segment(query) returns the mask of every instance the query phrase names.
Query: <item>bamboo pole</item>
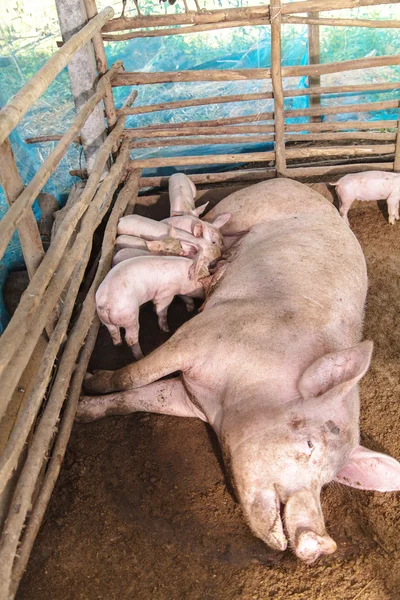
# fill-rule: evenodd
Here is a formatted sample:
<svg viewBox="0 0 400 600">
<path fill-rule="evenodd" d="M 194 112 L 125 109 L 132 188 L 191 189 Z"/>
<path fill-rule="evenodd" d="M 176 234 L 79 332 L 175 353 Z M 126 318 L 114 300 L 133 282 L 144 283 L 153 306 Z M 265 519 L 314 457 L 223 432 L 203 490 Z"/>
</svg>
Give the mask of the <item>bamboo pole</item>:
<svg viewBox="0 0 400 600">
<path fill-rule="evenodd" d="M 19 582 L 26 567 L 33 544 L 41 523 L 53 488 L 58 476 L 70 434 L 79 398 L 82 383 L 95 342 L 99 323 L 95 313 L 95 306 L 94 297 L 98 286 L 104 278 L 111 265 L 118 221 L 129 207 L 133 209 L 137 192 L 140 175 L 139 171 L 130 174 L 126 184 L 118 196 L 105 230 L 100 261 L 95 280 L 90 289 L 78 320 L 68 341 L 71 360 L 62 358 L 59 370 L 67 370 L 71 373 L 81 344 L 90 325 L 90 329 L 69 391 L 69 396 L 63 416 L 59 433 L 39 496 L 36 501 L 12 571 L 11 591 L 15 594 Z M 53 399 L 56 403 L 60 395 L 65 396 L 66 386 L 54 395 L 54 388 L 49 404 Z"/>
<path fill-rule="evenodd" d="M 195 137 L 159 138 L 148 140 L 136 139 L 130 143 L 130 149 L 149 148 L 160 148 L 178 146 L 227 145 L 257 143 L 259 144 L 273 141 L 274 133 L 268 134 L 249 135 L 243 134 L 236 135 L 208 137 L 206 136 Z M 334 141 L 337 143 L 347 140 L 355 140 L 361 144 L 366 141 L 379 141 L 396 142 L 396 133 L 365 133 L 361 134 L 357 132 L 337 132 L 339 133 L 290 134 L 285 136 L 286 142 L 294 142 L 298 143 L 314 141 Z"/>
<path fill-rule="evenodd" d="M 54 135 L 32 136 L 34 137 L 25 138 L 25 143 L 29 144 L 33 144 L 58 141 L 62 138 L 62 134 L 54 134 Z M 73 141 L 72 143 L 76 144 L 80 144 L 83 142 L 82 141 L 80 137 L 76 137 Z"/>
<path fill-rule="evenodd" d="M 63 157 L 68 147 L 75 138 L 85 120 L 90 114 L 93 108 L 102 98 L 104 94 L 106 82 L 110 80 L 115 73 L 122 68 L 122 63 L 116 63 L 107 74 L 103 76 L 98 85 L 98 90 L 84 106 L 79 113 L 73 123 L 62 137 L 60 141 L 41 166 L 34 177 L 8 211 L 0 223 L 0 257 L 2 257 L 12 236 L 14 231 L 19 225 L 21 221 L 29 212 L 34 201 L 41 190 L 50 177 Z"/>
<path fill-rule="evenodd" d="M 394 163 L 394 171 L 399 173 L 400 169 L 400 119 L 398 123 L 398 124 L 396 140 L 396 145 Z"/>
<path fill-rule="evenodd" d="M 348 173 L 356 173 L 360 171 L 378 170 L 381 171 L 393 171 L 393 162 L 387 162 L 383 163 L 365 163 L 355 164 L 335 165 L 304 167 L 289 167 L 287 170 L 287 177 L 297 178 L 304 177 L 318 177 L 327 176 L 330 178 L 335 175 L 340 175 Z"/>
<path fill-rule="evenodd" d="M 194 174 L 188 176 L 195 185 L 207 184 L 253 182 L 274 178 L 276 175 L 276 168 L 257 168 L 255 169 L 236 170 L 227 172 Z M 393 171 L 393 163 L 355 163 L 353 164 L 332 165 L 305 167 L 288 167 L 286 173 L 288 177 L 309 177 L 336 174 L 344 174 L 350 172 L 354 172 L 370 170 Z M 156 177 L 142 177 L 140 180 L 140 188 L 144 188 L 159 187 L 167 189 L 168 185 L 169 177 L 161 176 Z M 138 203 L 142 200 L 139 196 Z"/>
<path fill-rule="evenodd" d="M 251 20 L 241 20 L 222 22 L 163 28 L 149 29 L 119 34 L 103 34 L 102 39 L 110 42 L 123 41 L 140 38 L 148 38 L 181 35 L 225 29 L 252 26 L 265 26 L 270 24 L 270 20 L 265 18 L 256 18 Z M 310 13 L 310 17 L 282 17 L 282 24 L 305 24 L 318 27 L 323 26 L 357 27 L 372 28 L 400 28 L 400 20 L 394 20 L 352 19 L 341 19 L 312 17 L 311 15 L 320 15 L 316 12 Z M 57 46 L 62 47 L 62 42 L 57 42 Z"/>
<path fill-rule="evenodd" d="M 167 147 L 174 146 L 192 146 L 215 145 L 247 144 L 250 143 L 264 143 L 269 139 L 270 144 L 274 139 L 274 133 L 269 134 L 261 134 L 252 136 L 240 135 L 239 137 L 231 136 L 212 136 L 172 138 L 172 139 L 163 137 L 150 140 L 135 139 L 130 144 L 130 149 Z"/>
<path fill-rule="evenodd" d="M 217 23 L 209 23 L 186 26 L 173 27 L 162 29 L 157 29 L 140 31 L 136 31 L 120 34 L 103 34 L 102 38 L 105 41 L 123 41 L 132 39 L 143 38 L 163 37 L 168 36 L 188 34 L 218 30 L 223 29 L 261 25 L 269 25 L 271 20 L 264 18 L 257 18 L 259 19 L 230 21 Z"/>
<path fill-rule="evenodd" d="M 254 101 L 272 99 L 272 92 L 260 92 L 247 94 L 222 96 L 176 101 L 150 105 L 139 106 L 127 109 L 121 109 L 116 112 L 118 116 L 123 114 L 127 115 L 142 114 L 160 111 L 215 104 L 248 101 Z M 400 88 L 400 82 L 357 85 L 321 87 L 288 90 L 284 90 L 284 98 L 289 97 L 323 95 L 329 95 L 349 93 L 360 93 L 364 91 L 388 91 Z M 37 141 L 48 141 L 60 138 L 57 136 L 47 136 L 48 140 L 43 139 L 45 136 L 33 138 L 28 138 L 24 141 L 28 143 L 37 143 Z"/>
<path fill-rule="evenodd" d="M 316 26 L 336 26 L 349 27 L 372 28 L 400 28 L 400 20 L 384 20 L 362 19 L 325 18 L 320 18 L 318 12 L 314 13 L 310 13 L 310 17 L 296 17 L 290 16 L 282 18 L 282 22 L 286 24 L 306 24 Z"/>
<path fill-rule="evenodd" d="M 166 148 L 170 146 L 203 146 L 220 145 L 243 144 L 262 144 L 269 140 L 270 143 L 274 141 L 274 134 L 247 135 L 242 135 L 238 137 L 232 136 L 218 136 L 212 137 L 203 136 L 199 137 L 165 138 L 164 137 L 151 140 L 142 140 L 140 139 L 132 141 L 129 146 L 131 149 L 146 148 Z"/>
<path fill-rule="evenodd" d="M 126 138 L 158 138 L 162 136 L 175 137 L 201 135 L 210 135 L 211 132 L 215 135 L 224 134 L 257 133 L 265 132 L 270 133 L 274 133 L 274 125 L 246 125 L 244 126 L 240 125 L 219 126 L 209 127 L 205 126 L 201 127 L 194 127 L 190 126 L 177 129 L 161 129 L 149 130 L 143 129 L 139 130 L 131 129 L 125 129 L 123 136 Z"/>
<path fill-rule="evenodd" d="M 365 141 L 369 140 L 380 141 L 386 141 L 395 142 L 396 138 L 396 133 L 364 132 L 363 133 L 357 132 L 344 132 L 322 133 L 304 134 L 300 132 L 295 134 L 286 134 L 286 142 L 306 142 L 329 141 L 350 140 L 356 140 L 361 144 Z"/>
<path fill-rule="evenodd" d="M 12 431 L 5 448 L 0 458 L 0 494 L 2 494 L 24 448 L 28 436 L 35 421 L 52 374 L 55 359 L 64 340 L 79 290 L 90 256 L 90 246 L 87 246 L 83 256 L 79 259 L 63 304 L 63 309 L 57 324 L 44 353 L 36 380 L 23 409 Z"/>
<path fill-rule="evenodd" d="M 286 166 L 284 130 L 284 101 L 282 81 L 281 58 L 281 0 L 271 0 L 270 8 L 271 28 L 271 73 L 274 102 L 274 114 L 275 140 L 275 157 L 277 172 L 278 176 L 284 174 Z"/>
<path fill-rule="evenodd" d="M 96 62 L 97 70 L 100 76 L 106 74 L 108 70 L 108 64 L 101 32 L 99 31 L 92 37 L 92 41 Z M 117 116 L 111 84 L 106 87 L 104 98 L 104 107 L 109 131 L 111 131 L 117 120 Z M 96 0 L 84 0 L 87 15 L 90 20 L 98 15 Z"/>
<path fill-rule="evenodd" d="M 204 120 L 202 127 L 193 127 L 189 121 L 188 126 L 181 126 L 175 129 L 171 129 L 171 125 L 162 125 L 133 129 L 125 129 L 123 133 L 123 138 L 158 138 L 162 136 L 169 137 L 173 137 L 203 135 L 210 135 L 210 133 L 224 135 L 248 134 L 251 133 L 274 133 L 274 125 L 265 125 L 261 124 L 249 125 L 241 125 L 240 123 L 236 125 L 220 126 L 215 125 L 207 126 L 208 122 Z M 290 132 L 320 132 L 339 131 L 351 129 L 359 130 L 392 129 L 397 128 L 397 121 L 391 120 L 368 121 L 351 120 L 347 121 L 338 121 L 326 122 L 315 124 L 304 123 L 300 124 L 285 124 L 285 131 Z M 81 176 L 83 170 L 73 170 L 71 174 L 77 176 Z M 87 178 L 87 172 L 84 177 Z"/>
<path fill-rule="evenodd" d="M 131 160 L 127 169 L 149 168 L 173 166 L 194 165 L 233 164 L 252 162 L 264 162 L 274 160 L 275 156 L 275 152 L 252 152 L 254 153 L 232 154 L 205 156 L 167 157 Z M 285 158 L 290 159 L 330 156 L 365 156 L 372 155 L 390 154 L 394 152 L 395 148 L 394 144 L 380 145 L 366 147 L 352 147 L 352 146 L 320 148 L 301 148 L 287 149 Z"/>
<path fill-rule="evenodd" d="M 76 369 L 73 375 L 64 412 L 63 413 L 60 428 L 54 446 L 45 477 L 41 485 L 39 494 L 35 502 L 20 546 L 14 562 L 9 588 L 9 598 L 13 600 L 17 592 L 20 581 L 25 571 L 33 545 L 42 522 L 55 484 L 58 478 L 71 432 L 74 419 L 81 391 L 82 384 L 96 340 L 99 326 L 99 320 L 95 317 L 92 323 Z"/>
<path fill-rule="evenodd" d="M 36 332 L 43 317 L 43 295 L 52 278 L 52 301 L 54 305 L 68 281 L 74 266 L 70 255 L 64 263 L 64 271 L 59 265 L 70 238 L 78 221 L 86 210 L 94 195 L 104 167 L 115 139 L 119 136 L 123 125 L 124 116 L 122 117 L 104 143 L 102 149 L 97 156 L 95 166 L 88 180 L 79 202 L 72 207 L 60 226 L 53 241 L 40 266 L 31 281 L 26 293 L 21 299 L 12 319 L 0 340 L 0 377 L 4 377 L 4 372 L 18 350 L 18 367 L 20 371 L 29 359 L 29 347 L 35 340 L 35 336 L 32 332 L 28 335 L 29 328 L 35 327 Z M 12 386 L 11 367 L 6 372 L 6 381 L 0 387 L 0 416 L 5 411 L 8 400 L 7 389 Z M 73 252 L 77 252 L 78 239 L 82 231 L 83 224 L 74 245 Z M 100 190 L 104 190 L 109 178 L 106 178 L 96 195 L 100 195 Z M 88 212 L 92 209 L 93 201 L 89 207 Z M 17 371 L 14 362 L 13 373 Z M 48 298 L 49 306 L 52 306 Z"/>
<path fill-rule="evenodd" d="M 100 30 L 104 23 L 113 16 L 114 12 L 112 8 L 109 7 L 104 9 L 84 27 L 64 44 L 63 48 L 57 51 L 45 64 L 10 100 L 0 111 L 0 143 L 1 145 L 11 132 L 18 124 L 34 103 L 44 92 L 61 71 L 70 61 L 74 54 L 88 42 L 96 32 Z"/>
<path fill-rule="evenodd" d="M 95 309 L 94 294 L 100 282 L 99 272 L 102 274 L 101 261 L 95 280 L 85 301 L 80 315 L 67 341 L 44 413 L 35 432 L 32 443 L 29 449 L 27 458 L 13 496 L 12 506 L 19 506 L 19 511 L 11 510 L 8 516 L 0 542 L 0 597 L 5 599 L 7 591 L 10 587 L 12 570 L 18 544 L 27 514 L 30 508 L 31 502 L 37 479 L 49 449 L 72 374 L 74 370 L 76 358 L 86 336 L 93 319 Z M 128 146 L 124 145 L 120 155 L 111 170 L 103 185 L 109 184 L 107 193 L 98 198 L 99 202 L 91 205 L 85 216 L 92 235 L 97 223 L 101 221 L 107 211 L 112 199 L 113 192 L 118 184 L 121 168 L 125 164 Z M 79 244 L 81 252 L 90 243 L 92 239 L 87 237 L 88 231 L 83 232 L 83 227 L 78 235 L 75 250 Z M 112 249 L 109 253 L 109 260 L 111 263 Z"/>
<path fill-rule="evenodd" d="M 271 69 L 255 68 L 257 69 L 221 70 L 181 71 L 165 72 L 127 72 L 116 75 L 112 83 L 112 87 L 124 86 L 158 84 L 163 83 L 209 81 L 263 80 L 271 78 Z M 287 67 L 282 67 L 282 77 L 320 76 L 326 74 L 387 66 L 400 65 L 400 55 L 392 55 L 390 56 L 376 56 L 332 63 Z"/>
<path fill-rule="evenodd" d="M 94 230 L 100 223 L 104 215 L 103 206 L 109 206 L 112 194 L 119 183 L 120 176 L 127 156 L 127 151 L 121 154 L 110 170 L 111 176 L 104 180 L 82 221 L 80 231 L 74 243 L 73 250 L 68 254 L 68 258 L 61 263 L 42 299 L 40 307 L 26 325 L 26 334 L 20 339 L 20 343 L 23 339 L 23 345 L 16 350 L 8 365 L 6 372 L 2 374 L 0 390 L 0 413 L 5 410 L 9 401 L 9 397 L 18 381 L 19 374 L 28 361 L 36 340 L 40 334 L 43 323 L 69 281 L 77 261 L 85 251 L 87 240 L 91 239 Z"/>
<path fill-rule="evenodd" d="M 354 129 L 358 130 L 379 129 L 386 129 L 396 128 L 398 122 L 394 120 L 362 121 L 353 120 L 347 120 L 349 121 L 337 122 L 307 123 L 307 124 L 286 124 L 286 130 L 291 132 L 300 131 L 314 132 L 315 131 L 334 131 Z"/>
<path fill-rule="evenodd" d="M 174 101 L 151 105 L 139 106 L 127 109 L 121 109 L 117 111 L 118 115 L 124 114 L 127 115 L 142 114 L 167 110 L 198 106 L 202 106 L 215 104 L 236 102 L 249 101 L 253 101 L 269 99 L 273 97 L 271 92 L 262 92 L 260 93 L 242 94 L 226 96 L 220 96 L 205 98 Z"/>
<path fill-rule="evenodd" d="M 24 259 L 28 272 L 30 278 L 32 278 L 44 255 L 43 247 L 38 227 L 31 209 L 26 214 L 26 215 L 20 222 L 18 229 Z M 5 197 L 9 206 L 11 206 L 23 191 L 24 186 L 17 168 L 9 139 L 6 139 L 0 146 L 0 185 L 2 186 Z"/>
<path fill-rule="evenodd" d="M 210 23 L 216 23 L 241 20 L 252 20 L 256 18 L 269 18 L 269 8 L 267 5 L 234 9 L 227 9 L 199 12 L 190 12 L 178 14 L 144 16 L 131 18 L 121 17 L 113 19 L 104 25 L 103 32 L 121 31 L 138 28 L 172 26 L 189 24 Z M 390 4 L 393 0 L 330 0 L 328 4 L 322 0 L 307 0 L 303 2 L 284 3 L 282 7 L 282 15 L 286 15 L 299 13 L 318 12 L 337 10 L 348 8 L 357 8 L 361 6 L 367 6 L 385 4 Z"/>
</svg>

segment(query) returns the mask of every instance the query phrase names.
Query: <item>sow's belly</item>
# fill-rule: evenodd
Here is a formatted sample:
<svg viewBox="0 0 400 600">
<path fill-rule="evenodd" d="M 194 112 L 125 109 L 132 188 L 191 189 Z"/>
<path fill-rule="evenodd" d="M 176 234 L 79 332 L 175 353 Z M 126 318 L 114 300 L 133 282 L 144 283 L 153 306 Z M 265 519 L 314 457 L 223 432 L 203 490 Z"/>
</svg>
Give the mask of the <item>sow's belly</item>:
<svg viewBox="0 0 400 600">
<path fill-rule="evenodd" d="M 316 314 L 333 311 L 339 314 L 349 312 L 358 314 L 361 320 L 367 288 L 367 278 L 365 260 L 360 246 L 353 233 L 335 214 L 301 215 L 296 218 L 255 225 L 245 237 L 238 248 L 234 249 L 220 273 L 216 273 L 216 283 L 211 283 L 209 296 L 203 310 L 208 310 L 219 304 L 239 300 L 249 300 L 258 302 L 258 311 L 279 311 L 279 305 L 283 303 L 286 311 L 301 307 L 308 312 L 308 307 L 313 306 Z"/>
</svg>

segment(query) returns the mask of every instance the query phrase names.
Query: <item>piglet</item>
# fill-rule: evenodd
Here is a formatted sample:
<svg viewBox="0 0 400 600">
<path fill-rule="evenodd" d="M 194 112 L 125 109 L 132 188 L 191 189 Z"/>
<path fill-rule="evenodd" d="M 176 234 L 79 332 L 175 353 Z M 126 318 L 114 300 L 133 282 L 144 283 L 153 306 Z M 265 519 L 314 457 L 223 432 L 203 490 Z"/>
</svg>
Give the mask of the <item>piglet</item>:
<svg viewBox="0 0 400 600">
<path fill-rule="evenodd" d="M 208 204 L 208 202 L 197 208 L 195 208 L 196 187 L 190 179 L 189 177 L 182 173 L 176 173 L 171 176 L 169 180 L 170 217 L 185 214 L 189 214 L 198 217 L 203 213 Z"/>
<path fill-rule="evenodd" d="M 157 221 L 135 214 L 120 218 L 117 230 L 118 235 L 125 235 L 138 236 L 147 240 L 159 240 L 170 235 L 171 227 L 169 224 Z M 207 265 L 216 261 L 221 255 L 221 247 L 217 244 L 213 244 L 208 240 L 201 237 L 197 237 L 186 231 L 179 229 L 173 229 L 177 238 L 181 243 L 184 242 L 191 244 L 198 250 L 202 250 L 204 261 Z"/>
<path fill-rule="evenodd" d="M 185 231 L 198 238 L 202 237 L 213 245 L 222 248 L 224 244 L 224 239 L 220 231 L 221 228 L 230 220 L 230 213 L 226 213 L 219 216 L 211 222 L 205 222 L 197 217 L 190 214 L 185 214 L 178 216 L 174 216 L 163 220 L 162 222 L 180 230 Z"/>
<path fill-rule="evenodd" d="M 197 253 L 197 247 L 185 242 L 181 243 L 175 236 L 175 231 L 171 227 L 170 235 L 158 240 L 146 240 L 139 237 L 128 235 L 121 235 L 116 238 L 115 245 L 116 251 L 126 248 L 141 250 L 157 255 L 189 256 L 192 257 Z"/>
<path fill-rule="evenodd" d="M 168 308 L 175 295 L 190 295 L 190 297 L 203 297 L 204 293 L 199 279 L 208 276 L 209 272 L 205 266 L 203 253 L 199 252 L 194 261 L 184 257 L 144 256 L 131 258 L 116 265 L 108 274 L 98 289 L 96 295 L 96 307 L 99 319 L 107 328 L 115 345 L 122 343 L 120 329 L 125 328 L 125 340 L 131 348 L 135 358 L 139 359 L 143 356 L 139 343 L 139 310 L 141 305 L 149 301 L 153 302 L 157 314 L 160 328 L 164 331 L 169 331 L 167 323 L 167 314 Z"/>
<path fill-rule="evenodd" d="M 389 223 L 394 225 L 396 220 L 399 220 L 400 184 L 400 174 L 390 172 L 374 171 L 368 171 L 346 175 L 337 182 L 329 184 L 336 187 L 340 203 L 339 213 L 348 224 L 347 214 L 354 200 L 363 201 L 369 201 L 386 200 L 388 205 Z"/>
</svg>

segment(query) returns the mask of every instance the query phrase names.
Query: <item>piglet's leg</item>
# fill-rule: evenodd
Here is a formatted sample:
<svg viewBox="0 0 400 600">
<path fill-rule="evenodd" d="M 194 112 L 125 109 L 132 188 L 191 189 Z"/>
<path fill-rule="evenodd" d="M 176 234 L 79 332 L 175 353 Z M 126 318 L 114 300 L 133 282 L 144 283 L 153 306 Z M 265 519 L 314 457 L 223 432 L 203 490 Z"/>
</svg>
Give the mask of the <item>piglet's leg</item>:
<svg viewBox="0 0 400 600">
<path fill-rule="evenodd" d="M 338 196 L 339 200 L 339 212 L 345 222 L 349 225 L 349 223 L 347 215 L 350 208 L 354 200 L 354 198 L 352 195 L 351 197 L 345 194 L 341 194 L 337 191 Z"/>
<path fill-rule="evenodd" d="M 86 396 L 82 397 L 77 409 L 76 420 L 81 421 L 91 421 L 114 415 L 124 415 L 142 411 L 184 417 L 197 417 L 206 421 L 204 414 L 196 407 L 192 403 L 179 377 L 171 379 L 156 382 L 137 389 L 100 396 Z"/>
<path fill-rule="evenodd" d="M 134 356 L 136 360 L 143 358 L 143 354 L 138 340 L 139 336 L 139 322 L 137 321 L 131 326 L 125 328 L 125 338 L 126 342 L 131 349 Z"/>
<path fill-rule="evenodd" d="M 122 344 L 121 334 L 120 332 L 120 328 L 114 325 L 109 324 L 105 324 L 109 332 L 112 339 L 114 345 L 118 345 Z"/>
<path fill-rule="evenodd" d="M 158 300 L 154 300 L 155 308 L 158 318 L 159 327 L 162 331 L 169 332 L 169 329 L 167 319 L 167 314 L 169 306 L 173 300 L 174 296 L 169 296 L 171 297 L 163 298 Z"/>
<path fill-rule="evenodd" d="M 399 204 L 400 200 L 398 192 L 395 193 L 388 196 L 387 200 L 389 220 L 389 224 L 394 225 L 396 220 L 399 220 Z"/>
<path fill-rule="evenodd" d="M 183 296 L 180 296 L 184 303 L 188 312 L 193 312 L 195 308 L 195 304 L 193 299 L 190 297 L 185 295 L 181 295 Z"/>
</svg>

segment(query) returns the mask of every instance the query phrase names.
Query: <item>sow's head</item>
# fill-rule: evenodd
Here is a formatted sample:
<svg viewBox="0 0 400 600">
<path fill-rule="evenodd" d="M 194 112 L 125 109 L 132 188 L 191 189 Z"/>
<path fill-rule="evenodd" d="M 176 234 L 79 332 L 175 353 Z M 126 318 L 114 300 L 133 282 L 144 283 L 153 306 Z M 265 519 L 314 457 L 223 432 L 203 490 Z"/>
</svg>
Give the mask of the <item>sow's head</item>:
<svg viewBox="0 0 400 600">
<path fill-rule="evenodd" d="M 252 414 L 252 426 L 237 445 L 228 444 L 231 464 L 235 483 L 245 516 L 253 532 L 271 547 L 283 551 L 289 543 L 298 557 L 310 564 L 323 554 L 332 554 L 336 549 L 336 544 L 326 531 L 320 501 L 320 491 L 323 486 L 333 480 L 356 488 L 383 492 L 400 490 L 400 463 L 386 455 L 371 451 L 359 445 L 359 410 L 358 383 L 368 369 L 372 352 L 372 342 L 366 341 L 351 348 L 325 355 L 316 361 L 303 372 L 298 383 L 299 396 L 290 402 L 268 410 L 267 414 Z M 281 504 L 284 504 L 285 529 L 281 517 Z"/>
</svg>

